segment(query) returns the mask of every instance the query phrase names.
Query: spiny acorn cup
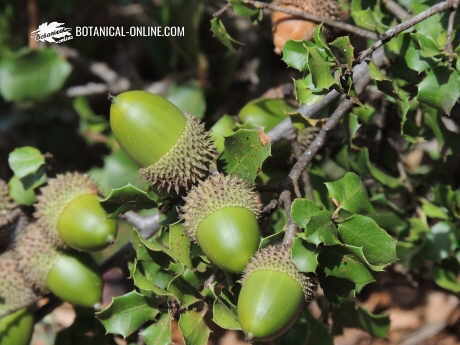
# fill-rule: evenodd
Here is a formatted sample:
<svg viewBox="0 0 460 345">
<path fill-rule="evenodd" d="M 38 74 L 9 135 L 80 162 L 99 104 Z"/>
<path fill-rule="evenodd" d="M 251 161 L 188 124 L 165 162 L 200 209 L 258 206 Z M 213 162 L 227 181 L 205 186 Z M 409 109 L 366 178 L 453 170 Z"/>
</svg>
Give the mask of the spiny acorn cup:
<svg viewBox="0 0 460 345">
<path fill-rule="evenodd" d="M 12 311 L 16 309 L 33 303 L 38 298 L 31 285 L 27 282 L 22 274 L 18 269 L 15 255 L 10 249 L 0 255 L 0 313 Z"/>
<path fill-rule="evenodd" d="M 113 98 L 110 110 L 110 120 L 111 128 L 118 142 L 129 155 L 142 166 L 140 173 L 148 182 L 157 187 L 169 191 L 173 189 L 178 193 L 181 188 L 187 189 L 206 176 L 217 155 L 211 136 L 198 119 L 190 115 L 184 115 L 180 109 L 164 98 L 158 95 L 143 91 L 127 91 Z"/>
<path fill-rule="evenodd" d="M 261 206 L 258 195 L 247 182 L 235 176 L 226 176 L 218 174 L 210 177 L 192 189 L 185 199 L 185 204 L 182 209 L 182 217 L 185 221 L 186 230 L 190 238 L 201 246 L 203 251 L 214 264 L 225 270 L 232 272 L 241 272 L 258 248 L 260 241 L 260 232 L 257 220 L 261 210 Z"/>
<path fill-rule="evenodd" d="M 12 228 L 13 224 L 22 213 L 18 206 L 9 195 L 9 189 L 7 183 L 0 179 L 0 248 L 4 248 L 8 243 L 12 233 Z"/>
<path fill-rule="evenodd" d="M 39 225 L 54 242 L 56 246 L 63 247 L 68 246 L 78 250 L 89 251 L 100 250 L 113 243 L 117 232 L 117 221 L 109 217 L 101 205 L 97 193 L 97 186 L 88 176 L 78 173 L 66 173 L 49 180 L 48 185 L 41 189 L 41 194 L 38 198 L 35 215 Z"/>
<path fill-rule="evenodd" d="M 242 281 L 242 287 L 239 295 L 237 309 L 239 320 L 242 328 L 249 338 L 256 338 L 260 340 L 267 340 L 279 336 L 295 322 L 305 302 L 309 302 L 313 295 L 313 284 L 312 280 L 298 271 L 290 256 L 290 250 L 287 246 L 278 245 L 269 246 L 258 251 L 246 268 Z"/>
<path fill-rule="evenodd" d="M 67 253 L 55 249 L 52 241 L 42 234 L 41 228 L 34 224 L 30 224 L 16 239 L 14 251 L 18 267 L 22 273 L 26 281 L 30 283 L 36 290 L 42 293 L 51 292 L 63 300 L 73 304 L 88 307 L 93 307 L 100 303 L 102 292 L 102 281 L 98 273 L 91 267 L 92 263 L 87 258 L 80 255 Z"/>
<path fill-rule="evenodd" d="M 312 39 L 315 29 L 318 24 L 289 14 L 277 11 L 272 11 L 272 22 L 273 40 L 276 54 L 281 53 L 286 42 L 290 40 L 308 40 Z M 293 9 L 303 11 L 319 17 L 331 19 L 346 19 L 347 16 L 340 3 L 336 0 L 274 0 L 272 4 L 289 9 Z"/>
<path fill-rule="evenodd" d="M 23 308 L 15 312 L 0 319 L 0 345 L 28 345 L 32 337 L 34 328 L 34 316 L 32 312 L 26 308 Z"/>
</svg>

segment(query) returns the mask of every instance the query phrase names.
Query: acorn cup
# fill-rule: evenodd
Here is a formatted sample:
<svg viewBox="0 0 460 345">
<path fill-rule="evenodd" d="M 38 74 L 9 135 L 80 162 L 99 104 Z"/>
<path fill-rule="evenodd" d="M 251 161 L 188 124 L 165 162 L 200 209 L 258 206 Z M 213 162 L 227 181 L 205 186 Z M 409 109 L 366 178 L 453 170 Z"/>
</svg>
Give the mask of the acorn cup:
<svg viewBox="0 0 460 345">
<path fill-rule="evenodd" d="M 25 279 L 21 272 L 18 270 L 16 258 L 12 250 L 8 250 L 0 255 L 0 313 L 6 312 L 10 312 L 18 308 L 31 304 L 36 301 L 37 297 L 38 297 L 30 284 Z M 1 339 L 0 344 L 2 344 Z"/>
<path fill-rule="evenodd" d="M 258 195 L 247 182 L 235 176 L 225 176 L 221 174 L 211 176 L 192 189 L 185 199 L 185 204 L 182 209 L 182 217 L 185 221 L 186 232 L 194 242 L 198 243 L 203 251 L 214 264 L 223 269 L 232 272 L 241 272 L 257 249 L 260 242 L 260 232 L 257 219 L 261 211 L 261 206 Z"/>
<path fill-rule="evenodd" d="M 217 154 L 210 134 L 196 117 L 189 115 L 184 115 L 180 109 L 164 98 L 158 95 L 143 91 L 127 91 L 113 98 L 110 110 L 110 120 L 111 128 L 117 140 L 123 149 L 136 161 L 141 165 L 140 174 L 151 184 L 158 188 L 169 191 L 173 189 L 178 193 L 181 188 L 186 189 L 206 177 L 212 164 L 216 160 Z"/>
<path fill-rule="evenodd" d="M 91 267 L 92 263 L 83 256 L 64 252 L 57 250 L 54 246 L 52 240 L 43 235 L 40 227 L 35 224 L 31 224 L 22 232 L 17 236 L 14 251 L 15 257 L 17 261 L 17 266 L 27 282 L 37 291 L 43 294 L 49 292 L 53 293 L 64 301 L 77 305 L 87 307 L 94 307 L 100 303 L 102 292 L 102 280 L 97 272 Z"/>
<path fill-rule="evenodd" d="M 117 232 L 117 222 L 108 215 L 101 205 L 97 193 L 97 186 L 88 176 L 78 173 L 66 173 L 48 181 L 48 185 L 41 189 L 41 194 L 38 198 L 35 215 L 42 230 L 58 247 L 68 246 L 77 250 L 90 251 L 103 249 L 114 242 Z"/>
<path fill-rule="evenodd" d="M 281 54 L 285 43 L 290 40 L 311 40 L 315 29 L 318 24 L 289 14 L 277 11 L 273 11 L 271 16 L 272 22 L 273 40 L 276 54 Z M 274 0 L 272 4 L 290 9 L 300 10 L 319 17 L 337 20 L 346 19 L 347 15 L 338 1 L 334 0 Z"/>
<path fill-rule="evenodd" d="M 249 339 L 269 340 L 281 335 L 295 322 L 301 311 L 303 306 L 312 299 L 314 284 L 310 278 L 300 273 L 291 259 L 289 247 L 280 245 L 266 247 L 258 251 L 245 270 L 242 282 L 242 287 L 238 298 L 237 313 L 242 328 Z"/>
<path fill-rule="evenodd" d="M 0 179 L 0 250 L 8 246 L 12 236 L 13 232 L 14 223 L 22 213 L 18 206 L 9 195 L 9 189 L 7 183 Z"/>
<path fill-rule="evenodd" d="M 33 334 L 34 326 L 34 315 L 28 308 L 23 308 L 0 319 L 0 345 L 29 345 L 31 339 Z"/>
</svg>

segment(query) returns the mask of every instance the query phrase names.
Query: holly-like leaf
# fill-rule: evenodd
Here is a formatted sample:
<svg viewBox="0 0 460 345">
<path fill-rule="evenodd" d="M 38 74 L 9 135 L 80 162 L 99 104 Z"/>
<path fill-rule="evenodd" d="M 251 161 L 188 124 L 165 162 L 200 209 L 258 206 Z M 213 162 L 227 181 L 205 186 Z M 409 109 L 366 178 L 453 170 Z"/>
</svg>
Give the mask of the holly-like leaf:
<svg viewBox="0 0 460 345">
<path fill-rule="evenodd" d="M 149 192 L 146 192 L 128 183 L 127 185 L 122 187 L 113 189 L 101 202 L 102 207 L 113 216 L 116 216 L 129 210 L 136 210 L 156 207 L 156 200 L 155 195 Z"/>
<path fill-rule="evenodd" d="M 192 265 L 190 255 L 190 251 L 191 243 L 188 237 L 182 224 L 174 224 L 169 227 L 169 253 L 178 261 L 187 267 L 191 269 Z"/>
<path fill-rule="evenodd" d="M 196 81 L 190 81 L 192 82 L 178 85 L 174 84 L 167 90 L 166 98 L 174 104 L 180 109 L 184 112 L 195 116 L 199 118 L 203 118 L 206 110 L 206 102 L 203 89 L 200 87 Z"/>
<path fill-rule="evenodd" d="M 149 303 L 147 299 L 136 291 L 132 291 L 122 296 L 113 298 L 111 304 L 101 311 L 96 314 L 97 318 L 101 321 L 108 333 L 121 335 L 121 336 L 126 337 L 133 333 L 141 327 L 146 321 L 154 320 L 159 311 L 148 304 Z"/>
<path fill-rule="evenodd" d="M 435 266 L 434 271 L 434 279 L 437 285 L 455 293 L 460 293 L 460 276 L 458 270 L 452 270 L 446 267 Z"/>
<path fill-rule="evenodd" d="M 396 253 L 396 241 L 377 224 L 372 218 L 360 215 L 354 215 L 349 218 L 339 225 L 339 235 L 342 241 L 346 244 L 356 248 L 361 248 L 365 258 L 371 265 L 381 266 L 385 266 L 394 262 L 397 260 Z M 354 253 L 360 255 L 354 249 Z"/>
<path fill-rule="evenodd" d="M 61 88 L 69 75 L 72 69 L 71 65 L 52 48 L 44 48 L 35 50 L 24 50 L 14 55 L 3 58 L 0 62 L 0 93 L 7 101 L 35 101 L 43 99 L 47 97 Z"/>
<path fill-rule="evenodd" d="M 179 326 L 181 330 L 187 345 L 206 345 L 208 342 L 209 336 L 211 332 L 204 320 L 205 313 L 201 312 L 191 311 L 187 311 L 181 315 L 179 322 Z"/>
<path fill-rule="evenodd" d="M 332 70 L 332 63 L 327 60 L 327 58 L 322 55 L 317 47 L 308 47 L 308 64 L 309 70 L 312 76 L 312 80 L 314 84 L 317 89 L 327 89 L 336 83 Z"/>
<path fill-rule="evenodd" d="M 418 97 L 421 101 L 439 109 L 443 110 L 445 114 L 450 114 L 451 110 L 458 100 L 460 96 L 460 73 L 456 71 L 451 71 L 444 68 L 439 68 L 437 69 L 427 71 L 427 75 L 418 86 Z"/>
<path fill-rule="evenodd" d="M 242 330 L 235 310 L 230 308 L 222 302 L 218 300 L 216 300 L 213 306 L 213 322 L 219 326 L 224 329 L 233 330 Z"/>
<path fill-rule="evenodd" d="M 371 161 L 369 155 L 368 148 L 365 148 L 360 151 L 358 155 L 358 159 L 362 161 L 369 171 L 370 174 L 378 181 L 384 185 L 393 188 L 397 188 L 403 186 L 403 184 L 400 179 L 392 176 L 386 173 L 374 165 Z"/>
<path fill-rule="evenodd" d="M 350 41 L 350 36 L 343 36 L 336 39 L 330 44 L 331 48 L 339 63 L 345 65 L 351 69 L 353 64 L 354 56 L 354 48 Z"/>
<path fill-rule="evenodd" d="M 348 171 L 341 179 L 331 182 L 326 183 L 329 195 L 332 199 L 336 200 L 341 208 L 350 212 L 357 213 L 366 213 L 371 212 L 373 208 L 369 201 L 367 192 L 358 175 Z"/>
<path fill-rule="evenodd" d="M 235 49 L 234 44 L 242 44 L 239 42 L 231 37 L 226 28 L 222 20 L 216 17 L 216 18 L 211 19 L 211 30 L 214 36 L 215 37 L 225 46 L 232 52 L 235 52 Z"/>
<path fill-rule="evenodd" d="M 333 214 L 329 211 L 325 210 L 313 216 L 312 216 L 305 229 L 305 232 L 301 232 L 298 236 L 308 242 L 313 244 L 317 246 L 321 244 L 328 245 L 336 245 L 341 243 L 338 238 L 337 229 L 335 225 L 331 219 Z"/>
<path fill-rule="evenodd" d="M 292 260 L 300 272 L 308 273 L 315 272 L 318 265 L 318 252 L 312 245 L 304 244 L 300 238 L 295 238 L 293 244 L 291 251 Z"/>
<path fill-rule="evenodd" d="M 146 344 L 147 345 L 168 345 L 172 343 L 172 333 L 171 326 L 172 318 L 168 313 L 164 313 L 159 320 L 142 331 L 140 334 L 143 338 Z"/>
<path fill-rule="evenodd" d="M 8 162 L 10 167 L 13 171 L 15 176 L 20 179 L 24 189 L 33 189 L 44 183 L 46 181 L 45 168 L 45 157 L 39 150 L 34 147 L 28 146 L 17 148 L 9 154 Z"/>
<path fill-rule="evenodd" d="M 306 71 L 308 64 L 308 51 L 305 45 L 302 41 L 294 41 L 290 40 L 286 42 L 283 48 L 282 60 L 290 67 L 297 69 L 299 71 Z"/>
<path fill-rule="evenodd" d="M 319 260 L 324 269 L 326 276 L 329 276 L 346 279 L 352 281 L 355 285 L 357 293 L 358 293 L 368 284 L 375 281 L 373 276 L 366 266 L 358 258 L 353 255 L 348 253 L 343 249 L 339 247 L 329 247 L 322 251 Z"/>
<path fill-rule="evenodd" d="M 297 225 L 302 228 L 306 228 L 308 223 L 313 216 L 318 215 L 324 210 L 324 206 L 319 206 L 311 200 L 307 199 L 298 198 L 293 201 L 291 208 L 291 214 L 292 218 Z"/>
<path fill-rule="evenodd" d="M 240 129 L 234 135 L 225 138 L 225 149 L 221 157 L 225 162 L 225 169 L 226 173 L 236 175 L 250 182 L 254 182 L 262 167 L 263 163 L 271 154 L 271 147 L 270 143 L 265 142 L 261 136 L 263 133 L 256 130 Z"/>
</svg>

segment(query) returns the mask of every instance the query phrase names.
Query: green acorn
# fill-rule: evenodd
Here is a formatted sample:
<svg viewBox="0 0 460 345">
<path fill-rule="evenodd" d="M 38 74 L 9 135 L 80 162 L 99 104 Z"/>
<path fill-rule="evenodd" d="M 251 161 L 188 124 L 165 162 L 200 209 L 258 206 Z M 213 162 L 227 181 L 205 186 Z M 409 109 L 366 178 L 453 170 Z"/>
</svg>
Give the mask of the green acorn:
<svg viewBox="0 0 460 345">
<path fill-rule="evenodd" d="M 246 268 L 242 281 L 242 287 L 239 295 L 237 308 L 238 316 L 241 326 L 249 338 L 268 339 L 281 335 L 295 321 L 305 302 L 309 302 L 313 295 L 313 284 L 310 278 L 300 273 L 291 259 L 289 247 L 281 245 L 269 246 L 258 251 Z"/>
<path fill-rule="evenodd" d="M 110 111 L 110 122 L 112 130 L 117 140 L 126 152 L 143 167 L 139 172 L 146 180 L 157 187 L 169 191 L 173 188 L 177 192 L 182 188 L 187 188 L 204 178 L 207 174 L 211 164 L 216 158 L 216 151 L 210 134 L 205 130 L 204 126 L 196 117 L 189 115 L 184 115 L 180 109 L 164 98 L 158 95 L 143 91 L 129 91 L 120 94 L 113 99 Z"/>
<path fill-rule="evenodd" d="M 0 345 L 28 345 L 32 337 L 34 328 L 34 314 L 29 310 L 24 308 L 15 312 L 0 319 Z"/>
<path fill-rule="evenodd" d="M 35 224 L 30 224 L 21 234 L 17 236 L 14 250 L 18 268 L 22 273 L 26 281 L 32 285 L 36 290 L 42 293 L 51 292 L 63 300 L 73 304 L 88 307 L 92 307 L 100 303 L 102 291 L 102 280 L 96 271 L 92 269 L 85 258 L 60 251 L 55 249 L 52 240 L 43 235 L 41 228 Z"/>
<path fill-rule="evenodd" d="M 12 228 L 13 224 L 22 213 L 18 206 L 9 195 L 9 189 L 7 183 L 0 179 L 0 248 L 3 248 L 7 246 L 9 241 L 12 234 Z"/>
<path fill-rule="evenodd" d="M 109 217 L 101 205 L 97 193 L 97 187 L 88 176 L 78 173 L 67 173 L 50 180 L 47 186 L 41 189 L 41 194 L 38 198 L 35 215 L 43 231 L 60 247 L 67 245 L 75 249 L 88 251 L 99 250 L 113 243 L 117 232 L 117 224 L 115 220 Z"/>
<path fill-rule="evenodd" d="M 210 177 L 192 189 L 185 199 L 185 204 L 182 209 L 182 217 L 188 234 L 191 239 L 200 245 L 203 251 L 213 263 L 223 269 L 233 272 L 241 272 L 258 248 L 260 241 L 260 233 L 257 219 L 261 211 L 261 206 L 258 195 L 247 182 L 235 176 L 226 176 L 218 174 Z"/>
<path fill-rule="evenodd" d="M 10 249 L 0 255 L 0 313 L 4 312 L 8 312 L 29 304 L 32 304 L 37 298 L 37 296 L 32 288 L 30 284 L 28 284 L 22 274 L 18 270 L 14 254 Z"/>
</svg>

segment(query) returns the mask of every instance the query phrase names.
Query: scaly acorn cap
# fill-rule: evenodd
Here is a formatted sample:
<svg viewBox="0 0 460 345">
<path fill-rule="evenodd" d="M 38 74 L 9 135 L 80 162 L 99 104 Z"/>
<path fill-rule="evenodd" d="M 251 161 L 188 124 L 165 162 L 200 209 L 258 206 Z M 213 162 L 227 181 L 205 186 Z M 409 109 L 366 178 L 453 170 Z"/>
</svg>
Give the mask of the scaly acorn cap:
<svg viewBox="0 0 460 345">
<path fill-rule="evenodd" d="M 26 282 L 22 274 L 18 271 L 15 257 L 12 251 L 10 250 L 0 254 L 0 313 L 12 311 L 20 307 L 32 304 L 38 297 L 35 293 L 30 284 Z"/>
<path fill-rule="evenodd" d="M 58 252 L 53 244 L 55 244 L 53 240 L 47 236 L 44 236 L 42 228 L 36 223 L 30 223 L 16 238 L 13 252 L 16 259 L 18 270 L 23 274 L 24 278 L 33 288 L 42 293 L 48 292 L 46 285 L 46 281 L 49 270 L 51 269 L 58 255 Z"/>
<path fill-rule="evenodd" d="M 85 194 L 97 194 L 97 186 L 88 175 L 75 172 L 58 175 L 54 178 L 49 180 L 48 185 L 40 189 L 42 194 L 37 197 L 38 201 L 36 205 L 36 211 L 34 215 L 38 219 L 38 224 L 42 229 L 43 233 L 47 235 L 57 247 L 66 247 L 59 235 L 57 226 L 60 215 L 69 202 L 78 197 Z"/>
<path fill-rule="evenodd" d="M 301 273 L 294 264 L 291 258 L 291 252 L 289 247 L 285 245 L 272 245 L 261 249 L 257 252 L 248 264 L 244 272 L 241 282 L 244 285 L 245 280 L 253 273 L 257 271 L 265 270 L 283 272 L 289 275 L 293 279 L 297 281 L 302 288 L 306 303 L 310 302 L 313 297 L 315 285 L 311 278 Z"/>
<path fill-rule="evenodd" d="M 184 199 L 185 203 L 181 210 L 184 223 L 187 233 L 192 240 L 197 242 L 196 235 L 199 225 L 203 220 L 216 211 L 225 207 L 240 207 L 245 208 L 252 212 L 258 218 L 261 212 L 261 203 L 258 194 L 249 183 L 236 176 L 219 174 L 216 174 L 203 181 L 198 185 L 194 187 Z"/>
<path fill-rule="evenodd" d="M 187 122 L 183 132 L 170 150 L 155 163 L 147 167 L 139 169 L 141 176 L 153 185 L 168 192 L 173 188 L 178 194 L 181 188 L 187 189 L 201 180 L 208 174 L 211 166 L 217 158 L 217 151 L 214 145 L 214 142 L 210 134 L 196 117 L 186 114 Z"/>
<path fill-rule="evenodd" d="M 0 233 L 2 227 L 6 226 L 14 222 L 21 213 L 21 212 L 17 205 L 9 195 L 9 190 L 8 186 L 6 182 L 0 179 Z"/>
</svg>

